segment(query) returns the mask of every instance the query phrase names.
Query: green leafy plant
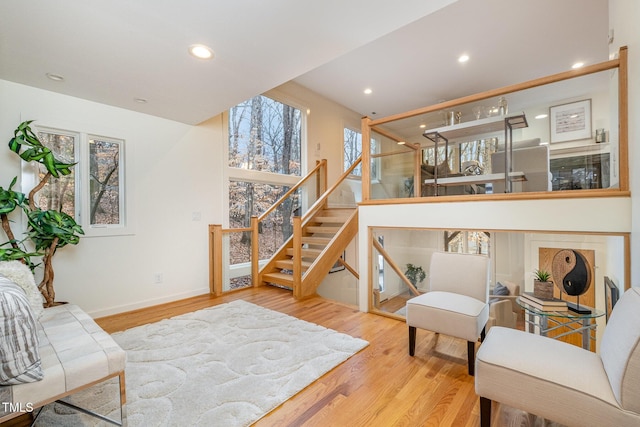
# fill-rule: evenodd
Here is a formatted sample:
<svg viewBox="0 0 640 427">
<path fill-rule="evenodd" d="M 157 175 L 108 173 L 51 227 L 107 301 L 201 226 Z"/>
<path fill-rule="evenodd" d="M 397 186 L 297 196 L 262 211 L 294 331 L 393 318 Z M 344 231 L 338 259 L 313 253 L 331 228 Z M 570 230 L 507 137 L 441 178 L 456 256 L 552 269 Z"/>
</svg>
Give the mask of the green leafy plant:
<svg viewBox="0 0 640 427">
<path fill-rule="evenodd" d="M 27 200 L 26 195 L 20 192 L 13 191 L 13 187 L 18 179 L 14 177 L 7 190 L 0 186 L 0 221 L 2 228 L 9 240 L 0 246 L 0 260 L 22 260 L 28 264 L 30 264 L 29 258 L 31 254 L 24 249 L 23 241 L 16 239 L 12 231 L 9 216 L 12 212 L 18 208 L 25 209 L 27 206 L 26 202 Z"/>
<path fill-rule="evenodd" d="M 54 276 L 52 258 L 58 249 L 70 244 L 76 245 L 84 233 L 81 226 L 69 215 L 61 211 L 40 209 L 35 202 L 35 194 L 44 187 L 51 178 L 56 178 L 71 174 L 71 168 L 76 164 L 59 161 L 48 147 L 44 146 L 29 125 L 34 121 L 24 121 L 15 129 L 13 138 L 9 142 L 9 149 L 27 163 L 36 162 L 44 166 L 47 172 L 40 181 L 29 193 L 28 197 L 22 193 L 11 190 L 17 181 L 17 176 L 13 179 L 7 190 L 0 187 L 0 217 L 2 224 L 2 228 L 9 240 L 0 245 L 0 260 L 20 260 L 30 266 L 32 270 L 37 266 L 30 261 L 32 256 L 42 256 L 42 263 L 44 271 L 43 278 L 38 287 L 45 299 L 45 306 L 54 306 L 55 294 L 53 283 Z M 27 239 L 32 242 L 36 252 L 30 252 L 25 249 L 25 240 L 19 241 L 15 236 L 11 229 L 9 214 L 20 207 L 27 216 L 28 228 L 26 232 Z"/>
<path fill-rule="evenodd" d="M 536 280 L 542 282 L 546 282 L 550 281 L 550 273 L 545 270 L 537 269 L 534 272 L 535 281 Z"/>
<path fill-rule="evenodd" d="M 406 266 L 405 276 L 415 287 L 417 283 L 421 283 L 425 279 L 426 275 L 421 266 L 416 266 L 410 263 L 409 262 Z"/>
</svg>

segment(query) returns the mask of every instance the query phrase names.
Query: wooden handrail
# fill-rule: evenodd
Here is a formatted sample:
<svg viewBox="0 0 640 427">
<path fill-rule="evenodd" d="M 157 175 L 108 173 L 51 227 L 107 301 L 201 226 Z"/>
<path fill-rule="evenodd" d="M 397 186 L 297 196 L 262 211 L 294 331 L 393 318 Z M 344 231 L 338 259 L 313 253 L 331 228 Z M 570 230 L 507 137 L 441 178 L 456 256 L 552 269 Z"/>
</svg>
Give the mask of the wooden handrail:
<svg viewBox="0 0 640 427">
<path fill-rule="evenodd" d="M 298 190 L 301 186 L 315 174 L 320 168 L 325 167 L 325 176 L 326 174 L 326 159 L 321 159 L 317 164 L 310 172 L 293 186 L 268 209 L 258 217 L 258 221 L 261 222 L 293 193 Z"/>
<path fill-rule="evenodd" d="M 405 275 L 399 267 L 393 260 L 376 239 L 370 240 L 377 251 L 382 255 L 389 265 L 396 273 L 400 278 L 409 288 L 415 295 L 420 295 L 420 293 L 416 287 L 407 279 Z"/>
<path fill-rule="evenodd" d="M 395 121 L 449 108 L 463 104 L 474 102 L 507 94 L 537 87 L 570 79 L 600 72 L 620 67 L 620 59 L 618 58 L 578 69 L 563 72 L 552 75 L 483 92 L 432 105 L 370 121 L 369 126 L 374 127 L 378 125 Z"/>
<path fill-rule="evenodd" d="M 331 193 L 337 189 L 340 185 L 362 161 L 362 156 L 360 156 L 341 176 L 330 188 L 326 190 L 322 196 L 314 203 L 302 217 L 302 223 L 305 224 L 326 202 Z"/>
</svg>

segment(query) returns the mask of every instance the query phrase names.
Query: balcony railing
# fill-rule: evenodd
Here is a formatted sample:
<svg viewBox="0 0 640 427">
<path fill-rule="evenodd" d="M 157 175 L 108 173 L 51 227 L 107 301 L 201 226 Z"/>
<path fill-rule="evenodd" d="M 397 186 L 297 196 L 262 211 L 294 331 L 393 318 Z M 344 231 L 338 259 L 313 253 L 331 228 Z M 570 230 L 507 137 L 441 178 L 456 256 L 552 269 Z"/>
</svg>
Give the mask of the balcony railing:
<svg viewBox="0 0 640 427">
<path fill-rule="evenodd" d="M 433 201 L 451 201 L 479 199 L 583 197 L 618 196 L 629 193 L 627 115 L 627 47 L 620 49 L 618 58 L 597 64 L 437 104 L 380 119 L 364 118 L 362 122 L 363 162 L 363 203 Z"/>
</svg>

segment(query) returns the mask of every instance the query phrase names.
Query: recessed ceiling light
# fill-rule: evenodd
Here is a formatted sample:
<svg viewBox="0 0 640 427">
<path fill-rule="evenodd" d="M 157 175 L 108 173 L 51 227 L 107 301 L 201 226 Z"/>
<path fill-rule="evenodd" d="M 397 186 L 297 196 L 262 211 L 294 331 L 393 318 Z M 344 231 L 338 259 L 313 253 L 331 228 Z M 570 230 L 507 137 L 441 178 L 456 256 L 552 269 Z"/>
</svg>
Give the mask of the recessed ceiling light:
<svg viewBox="0 0 640 427">
<path fill-rule="evenodd" d="M 458 62 L 463 63 L 467 62 L 470 59 L 468 55 L 464 54 L 458 58 Z"/>
<path fill-rule="evenodd" d="M 363 92 L 368 95 L 372 93 L 372 89 L 370 88 L 365 88 Z"/>
<path fill-rule="evenodd" d="M 536 119 L 541 119 L 546 118 L 549 116 L 546 114 L 538 114 L 540 115 L 536 115 L 535 118 Z"/>
<path fill-rule="evenodd" d="M 584 66 L 584 63 L 582 62 L 577 62 L 572 65 L 572 69 L 576 69 L 580 68 Z"/>
<path fill-rule="evenodd" d="M 63 76 L 58 74 L 50 73 L 46 73 L 46 76 L 50 79 L 57 82 L 61 82 L 65 80 Z"/>
<path fill-rule="evenodd" d="M 145 104 L 149 101 L 148 100 L 144 98 L 136 97 L 135 96 L 134 100 L 136 103 Z"/>
<path fill-rule="evenodd" d="M 200 44 L 194 44 L 189 47 L 189 53 L 193 56 L 200 59 L 212 59 L 214 55 L 212 49 L 207 46 Z"/>
</svg>

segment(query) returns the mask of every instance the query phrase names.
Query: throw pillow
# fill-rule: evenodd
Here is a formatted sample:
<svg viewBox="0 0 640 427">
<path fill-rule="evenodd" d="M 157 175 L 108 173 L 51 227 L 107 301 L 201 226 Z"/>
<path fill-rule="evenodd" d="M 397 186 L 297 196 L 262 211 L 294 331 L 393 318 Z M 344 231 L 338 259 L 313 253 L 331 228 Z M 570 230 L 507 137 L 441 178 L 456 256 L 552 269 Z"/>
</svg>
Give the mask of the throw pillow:
<svg viewBox="0 0 640 427">
<path fill-rule="evenodd" d="M 5 277 L 22 288 L 26 295 L 32 310 L 34 316 L 36 320 L 40 318 L 44 311 L 43 305 L 44 300 L 40 291 L 38 289 L 33 274 L 28 266 L 18 261 L 4 261 L 0 263 L 0 275 Z"/>
<path fill-rule="evenodd" d="M 43 378 L 43 374 L 39 352 L 36 321 L 32 313 L 24 291 L 17 285 L 2 276 L 0 280 L 0 348 L 0 385 L 11 385 L 38 381 Z"/>
<path fill-rule="evenodd" d="M 510 294 L 509 288 L 505 286 L 498 282 L 493 289 L 492 295 L 497 295 L 506 296 Z"/>
</svg>

